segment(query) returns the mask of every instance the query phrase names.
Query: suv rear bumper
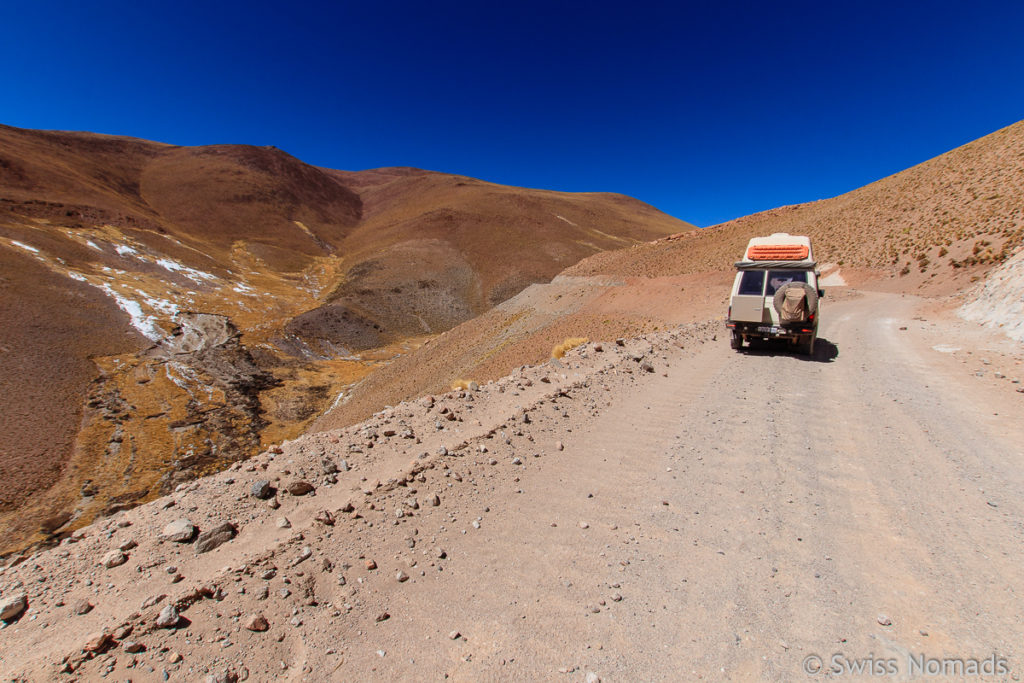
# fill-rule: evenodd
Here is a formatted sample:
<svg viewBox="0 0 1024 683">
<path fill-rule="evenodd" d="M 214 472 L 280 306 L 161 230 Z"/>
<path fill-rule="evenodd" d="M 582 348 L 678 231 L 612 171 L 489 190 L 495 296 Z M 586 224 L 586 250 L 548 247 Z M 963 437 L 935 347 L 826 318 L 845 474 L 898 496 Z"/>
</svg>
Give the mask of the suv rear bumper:
<svg viewBox="0 0 1024 683">
<path fill-rule="evenodd" d="M 770 323 L 758 323 L 726 320 L 726 327 L 745 337 L 788 339 L 797 339 L 804 338 L 808 335 L 816 334 L 816 325 L 812 323 L 798 323 L 794 325 L 774 325 Z"/>
</svg>

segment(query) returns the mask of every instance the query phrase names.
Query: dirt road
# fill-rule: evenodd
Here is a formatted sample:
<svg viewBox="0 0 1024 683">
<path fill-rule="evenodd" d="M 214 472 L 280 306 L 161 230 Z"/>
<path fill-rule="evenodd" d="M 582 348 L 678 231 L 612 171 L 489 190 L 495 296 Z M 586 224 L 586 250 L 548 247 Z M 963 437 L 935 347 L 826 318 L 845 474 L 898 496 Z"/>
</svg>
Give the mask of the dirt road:
<svg viewBox="0 0 1024 683">
<path fill-rule="evenodd" d="M 935 659 L 1005 657 L 1013 677 L 1024 665 L 1021 649 L 1024 494 L 1024 398 L 1007 383 L 993 387 L 931 347 L 957 330 L 916 319 L 916 299 L 866 294 L 828 306 L 814 360 L 771 349 L 736 354 L 720 336 L 716 343 L 668 352 L 641 381 L 618 383 L 614 375 L 589 387 L 591 412 L 569 408 L 569 418 L 543 420 L 539 440 L 561 438 L 565 451 L 474 497 L 464 516 L 485 515 L 482 529 L 454 542 L 457 558 L 434 599 L 415 596 L 403 633 L 393 633 L 391 663 L 354 653 L 349 663 L 409 677 L 445 670 L 464 680 L 507 678 L 573 680 L 594 671 L 604 680 L 799 679 L 819 665 L 848 674 L 874 656 L 897 679 L 940 669 L 946 678 L 958 664 Z M 461 646 L 403 647 L 423 639 L 416 625 L 439 620 L 468 636 Z"/>
<path fill-rule="evenodd" d="M 992 388 L 930 346 L 947 335 L 914 318 L 916 300 L 869 294 L 827 307 L 817 355 L 812 361 L 781 351 L 732 352 L 724 341 L 668 354 L 641 383 L 591 389 L 611 402 L 561 436 L 567 448 L 558 459 L 527 470 L 512 487 L 480 495 L 479 505 L 492 501 L 482 530 L 453 549 L 462 558 L 448 575 L 439 599 L 415 604 L 424 621 L 438 616 L 470 636 L 453 666 L 449 648 L 421 651 L 413 665 L 402 654 L 401 638 L 395 639 L 396 670 L 406 677 L 450 666 L 457 678 L 559 678 L 559 671 L 595 672 L 605 680 L 800 679 L 811 655 L 822 657 L 824 668 L 849 673 L 873 657 L 898 679 L 957 665 L 935 659 L 1005 657 L 1013 677 L 1023 666 L 1021 638 L 1024 495 L 1024 398 L 1007 386 Z M 465 599 L 450 604 L 452 591 Z"/>
<path fill-rule="evenodd" d="M 147 650 L 132 656 L 118 650 L 75 665 L 86 679 L 107 670 L 137 680 L 188 680 L 231 668 L 259 681 L 271 676 L 300 680 L 584 680 L 591 672 L 604 680 L 802 680 L 876 671 L 904 680 L 923 673 L 946 679 L 973 666 L 997 667 L 995 679 L 1017 679 L 1024 666 L 1021 638 L 1024 495 L 1024 397 L 1005 375 L 1020 371 L 1019 350 L 964 324 L 933 315 L 914 297 L 852 293 L 826 303 L 817 354 L 810 359 L 772 348 L 736 354 L 720 329 L 717 341 L 668 336 L 569 355 L 564 363 L 527 369 L 470 397 L 442 397 L 429 407 L 393 411 L 423 438 L 414 450 L 383 438 L 370 453 L 348 451 L 353 471 L 312 498 L 284 496 L 276 512 L 246 495 L 252 477 L 301 474 L 332 445 L 355 441 L 355 430 L 288 447 L 283 456 L 224 474 L 179 495 L 173 509 L 160 501 L 126 513 L 127 531 L 114 522 L 77 543 L 6 571 L 5 583 L 70 587 L 29 599 L 37 612 L 0 632 L 0 652 L 31 652 L 36 664 L 0 656 L 4 672 L 42 677 L 89 632 L 130 621 Z M 197 557 L 149 539 L 181 510 L 195 520 L 222 518 L 243 522 L 238 539 Z M 166 564 L 190 581 L 224 586 L 220 599 L 189 603 L 187 627 L 171 631 L 148 627 L 160 605 L 130 614 L 148 596 L 169 588 Z M 140 540 L 125 569 L 81 569 L 127 532 Z M 359 519 L 340 514 L 330 528 L 313 521 L 315 510 L 339 508 L 355 495 Z M 81 594 L 98 604 L 86 617 L 62 616 Z M 255 611 L 267 615 L 269 632 L 251 632 L 240 625 Z M 393 477 L 422 449 L 420 465 L 404 479 Z M 273 523 L 282 514 L 291 520 L 286 530 Z"/>
</svg>

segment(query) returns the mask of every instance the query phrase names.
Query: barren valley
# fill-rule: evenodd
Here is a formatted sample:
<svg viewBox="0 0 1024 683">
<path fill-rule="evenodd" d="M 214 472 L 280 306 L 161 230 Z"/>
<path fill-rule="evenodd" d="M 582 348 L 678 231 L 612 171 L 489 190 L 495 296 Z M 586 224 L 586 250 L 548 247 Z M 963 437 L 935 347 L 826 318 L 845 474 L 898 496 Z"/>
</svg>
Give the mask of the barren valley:
<svg viewBox="0 0 1024 683">
<path fill-rule="evenodd" d="M 152 196 L 144 189 L 124 216 L 161 222 L 164 232 L 101 216 L 91 225 L 60 225 L 54 212 L 28 216 L 28 199 L 0 227 L 7 320 L 21 320 L 4 339 L 4 362 L 23 369 L 5 378 L 7 446 L 47 439 L 50 491 L 25 475 L 2 520 L 12 539 L 0 575 L 0 674 L 11 680 L 755 680 L 792 680 L 853 675 L 867 661 L 885 661 L 898 681 L 915 678 L 914 661 L 1000 660 L 998 679 L 1019 680 L 1024 661 L 1019 639 L 1024 391 L 1022 240 L 1024 231 L 1024 123 L 1020 123 L 836 199 L 774 210 L 697 231 L 630 199 L 502 189 L 469 179 L 398 168 L 350 173 L 298 166 L 270 151 L 225 150 L 233 165 L 256 154 L 268 178 L 294 173 L 290 247 L 248 235 L 242 223 L 189 228 L 188 203 L 165 199 L 199 190 L 168 181 Z M 751 236 L 783 231 L 812 236 L 825 284 L 818 348 L 810 358 L 769 345 L 731 351 L 723 321 L 734 262 Z M 38 412 L 51 395 L 20 403 L 18 393 L 45 376 L 62 376 L 65 396 L 81 392 L 82 413 Z M 117 140 L 166 166 L 213 154 Z M 159 458 L 197 457 L 190 467 L 135 466 L 143 443 Z M 330 220 L 297 213 L 313 187 Z M 33 318 L 32 294 L 41 290 L 55 315 Z M 71 199 L 82 187 L 78 177 L 46 190 Z M 36 414 L 65 416 L 46 430 L 26 429 Z M 183 434 L 203 434 L 201 457 Z M 32 175 L 9 161 L 7 179 Z M 152 304 L 172 287 L 184 298 Z M 104 482 L 102 493 L 82 489 L 87 479 Z M 571 232 L 551 242 L 551 225 Z M 245 444 L 223 457 L 223 443 Z"/>
<path fill-rule="evenodd" d="M 95 519 L 170 492 L 179 483 L 221 469 L 272 444 L 298 435 L 343 392 L 386 362 L 593 253 L 671 234 L 691 226 L 628 197 L 605 194 L 570 194 L 501 186 L 469 178 L 405 168 L 347 172 L 312 167 L 277 149 L 231 145 L 185 148 L 127 138 L 0 127 L 0 321 L 4 330 L 0 345 L 0 477 L 8 483 L 0 497 L 0 556 L 59 539 Z"/>
</svg>

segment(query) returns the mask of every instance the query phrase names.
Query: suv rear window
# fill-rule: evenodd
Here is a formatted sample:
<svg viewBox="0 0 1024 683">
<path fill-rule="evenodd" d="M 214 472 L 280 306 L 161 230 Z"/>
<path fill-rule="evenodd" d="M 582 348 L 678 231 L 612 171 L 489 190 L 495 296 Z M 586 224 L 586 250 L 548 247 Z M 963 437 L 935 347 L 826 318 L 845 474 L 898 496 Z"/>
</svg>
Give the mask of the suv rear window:
<svg viewBox="0 0 1024 683">
<path fill-rule="evenodd" d="M 774 296 L 776 290 L 784 284 L 794 281 L 807 283 L 807 271 L 785 271 L 773 270 L 769 272 L 767 286 L 765 292 L 765 296 Z"/>
<path fill-rule="evenodd" d="M 762 295 L 764 279 L 764 271 L 760 270 L 747 270 L 743 272 L 738 291 L 738 295 L 751 295 L 760 296 Z"/>
</svg>

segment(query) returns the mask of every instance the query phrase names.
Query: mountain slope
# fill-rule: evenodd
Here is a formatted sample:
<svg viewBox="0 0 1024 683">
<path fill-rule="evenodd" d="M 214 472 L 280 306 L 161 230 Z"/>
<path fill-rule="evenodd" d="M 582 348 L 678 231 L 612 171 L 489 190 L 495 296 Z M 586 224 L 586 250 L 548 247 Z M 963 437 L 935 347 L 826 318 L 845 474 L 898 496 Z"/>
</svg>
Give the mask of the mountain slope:
<svg viewBox="0 0 1024 683">
<path fill-rule="evenodd" d="M 395 356 L 594 252 L 674 233 L 689 226 L 636 201 L 613 195 L 575 195 L 507 187 L 409 168 L 346 173 L 310 166 L 278 149 L 230 145 L 190 148 L 110 136 L 0 127 L 0 263 L 4 264 L 0 320 L 4 391 L 0 399 L 0 473 L 8 484 L 0 498 L 0 523 L 10 530 L 0 553 L 166 492 L 185 479 L 217 468 L 300 432 L 340 391 Z M 56 481 L 44 497 L 37 492 Z"/>
<path fill-rule="evenodd" d="M 1024 240 L 1024 120 L 913 167 L 837 197 L 758 213 L 699 231 L 692 231 L 669 242 L 638 246 L 630 250 L 597 255 L 566 271 L 575 275 L 675 275 L 728 268 L 741 254 L 750 236 L 782 232 L 811 235 L 819 261 L 871 271 L 889 280 L 888 288 L 941 293 L 953 292 L 994 265 L 1007 259 Z"/>
<path fill-rule="evenodd" d="M 336 429 L 367 418 L 382 407 L 423 394 L 445 390 L 458 379 L 473 379 L 482 383 L 503 376 L 523 364 L 542 362 L 559 342 L 568 338 L 610 339 L 725 314 L 732 267 L 752 236 L 782 232 L 811 235 L 822 268 L 871 289 L 947 294 L 960 291 L 983 276 L 1024 242 L 1024 126 L 1023 121 L 899 173 L 840 196 L 808 204 L 773 209 L 705 229 L 682 232 L 665 239 L 597 253 L 564 270 L 550 285 L 534 287 L 481 316 L 444 334 L 346 391 L 345 400 L 313 424 L 314 429 Z"/>
<path fill-rule="evenodd" d="M 407 169 L 380 169 L 361 182 L 360 195 L 364 202 L 364 219 L 345 242 L 347 277 L 329 297 L 327 305 L 297 319 L 288 330 L 310 341 L 333 344 L 354 343 L 330 328 L 332 320 L 343 330 L 353 326 L 339 320 L 347 312 L 353 321 L 363 317 L 379 326 L 371 332 L 362 326 L 368 344 L 442 331 L 480 314 L 533 283 L 546 281 L 569 265 L 596 252 L 651 239 L 660 231 L 676 229 L 680 224 L 642 202 L 618 195 L 561 193 L 507 187 L 468 178 Z M 354 184 L 361 175 L 335 172 L 335 176 Z"/>
</svg>

